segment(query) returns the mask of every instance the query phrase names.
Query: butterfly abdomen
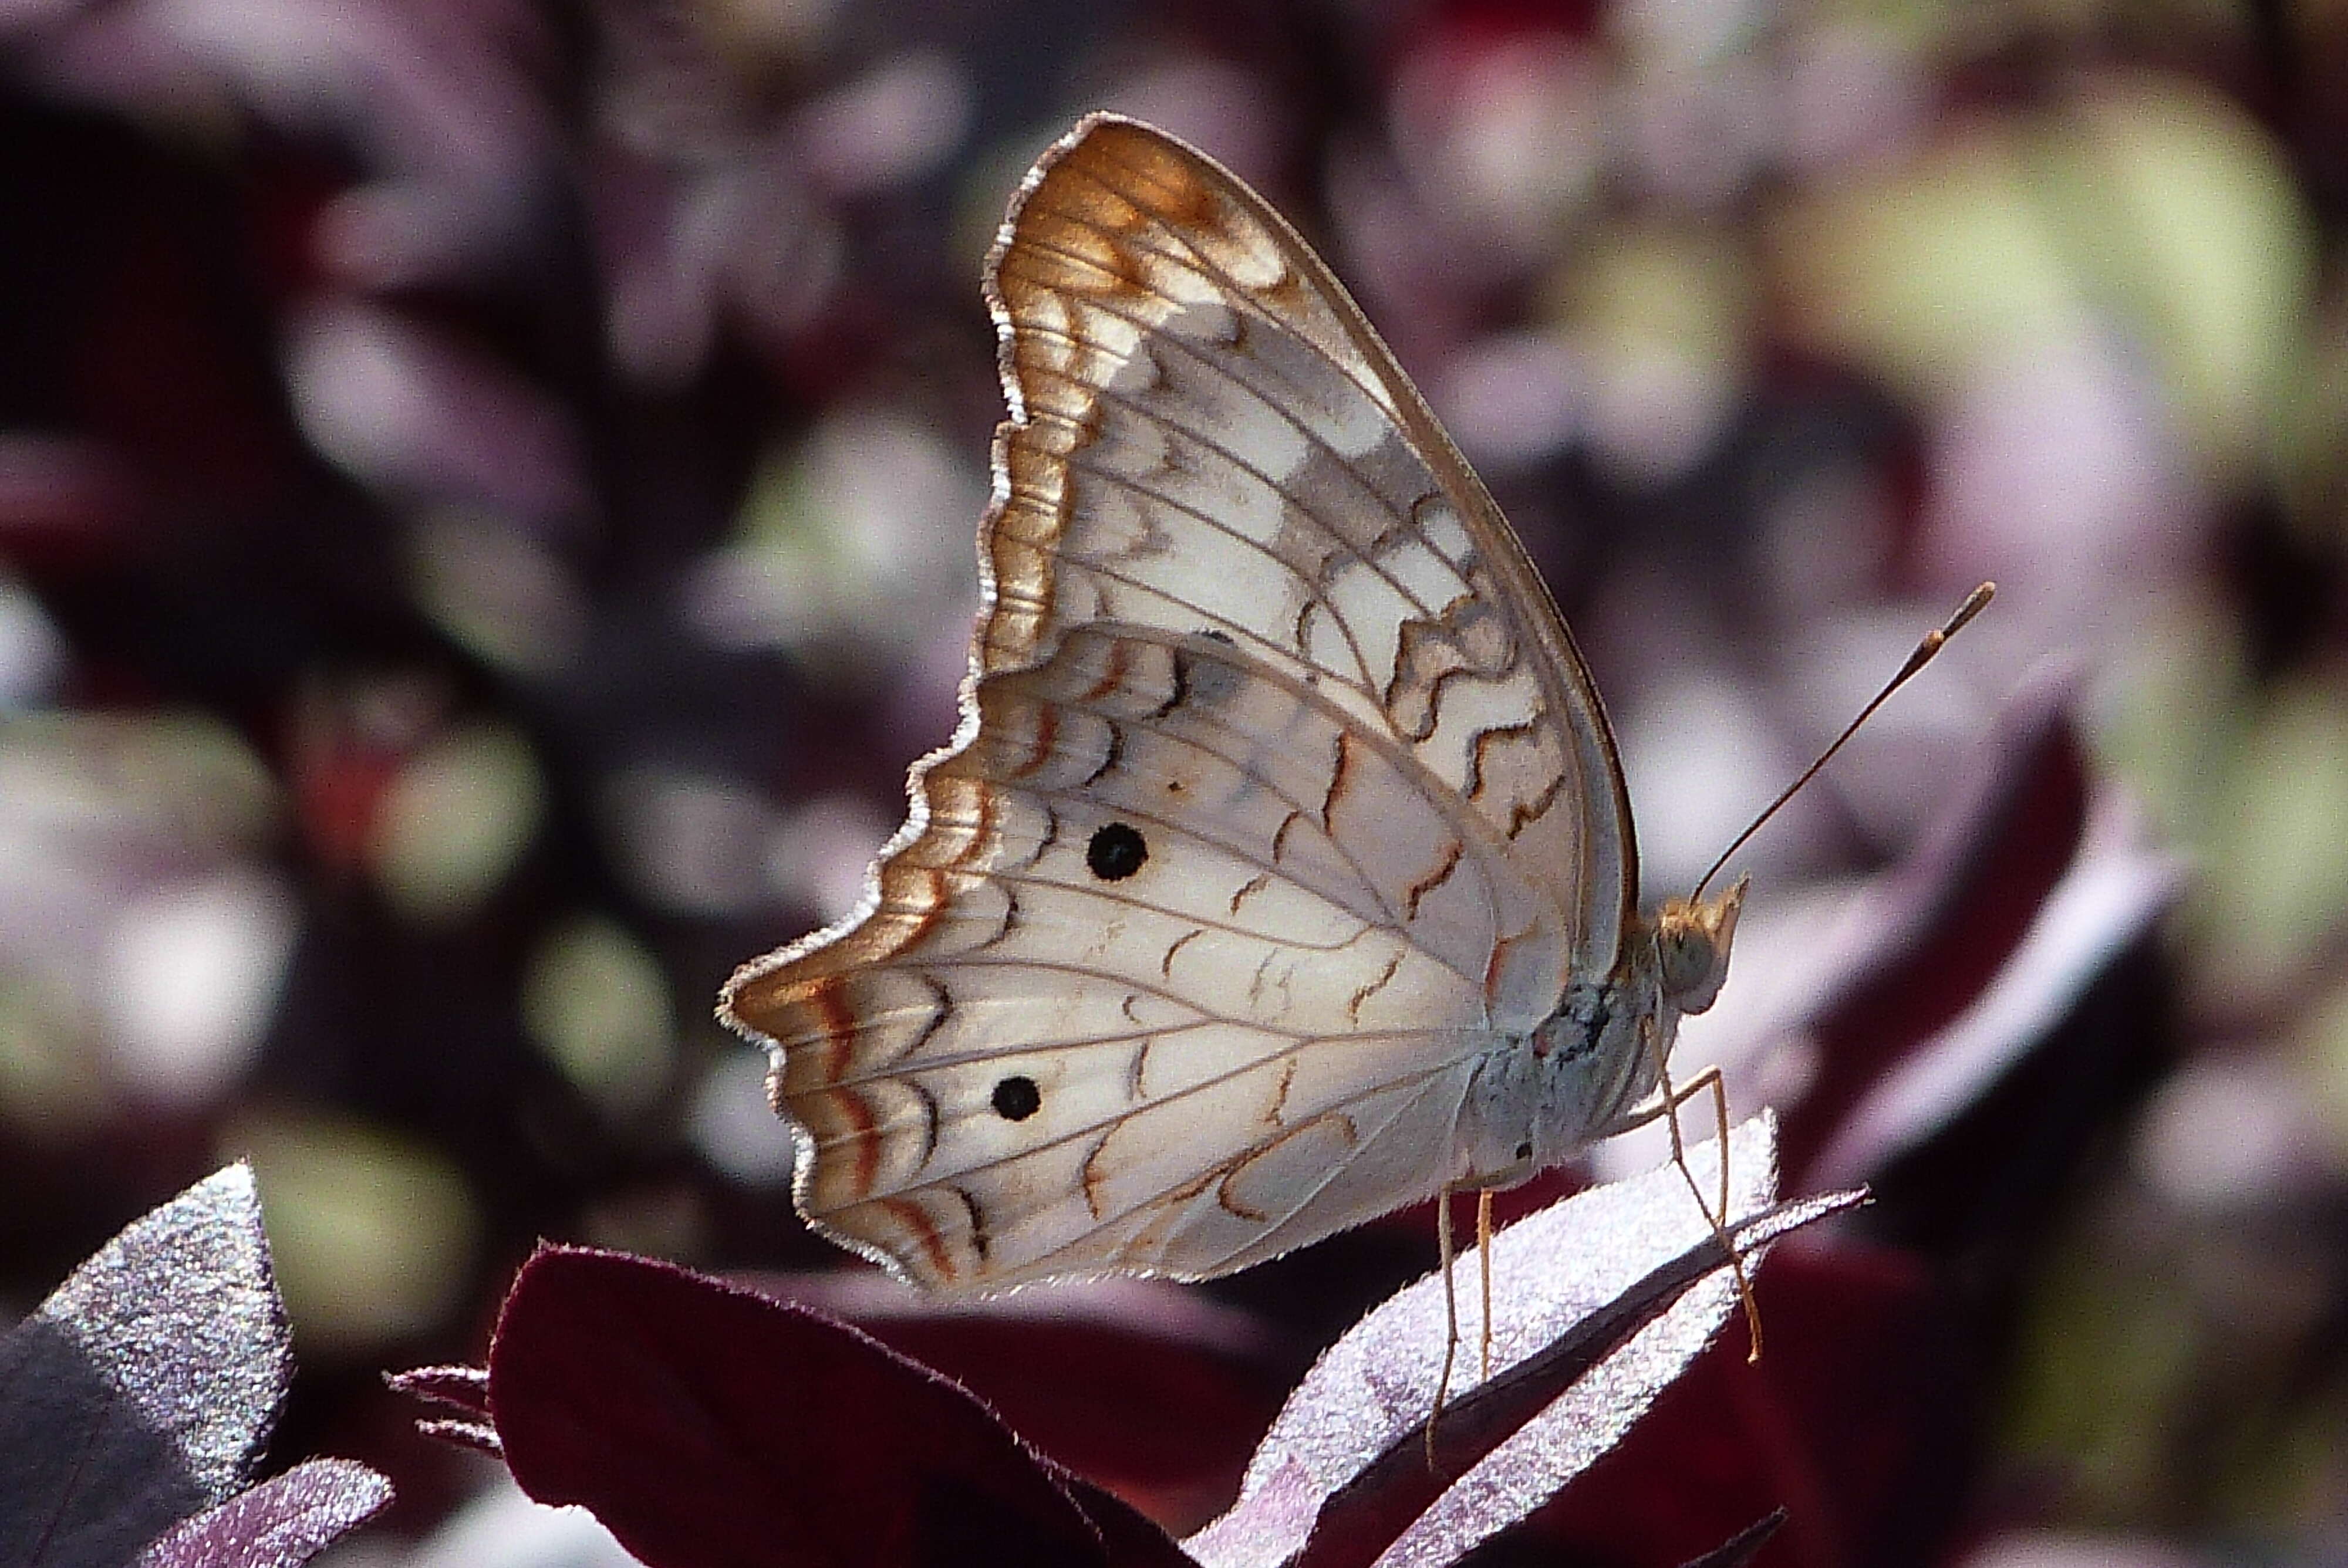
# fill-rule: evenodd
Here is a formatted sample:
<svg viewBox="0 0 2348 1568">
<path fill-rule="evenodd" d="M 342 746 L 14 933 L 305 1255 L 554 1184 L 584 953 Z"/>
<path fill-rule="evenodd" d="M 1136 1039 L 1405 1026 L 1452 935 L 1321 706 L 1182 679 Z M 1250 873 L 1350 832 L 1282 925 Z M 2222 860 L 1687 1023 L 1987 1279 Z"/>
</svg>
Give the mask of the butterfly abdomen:
<svg viewBox="0 0 2348 1568">
<path fill-rule="evenodd" d="M 1571 1158 L 1589 1143 L 1618 1129 L 1628 1112 L 1653 1091 L 1677 1024 L 1677 1013 L 1658 993 L 1652 963 L 1632 962 L 1603 981 L 1576 981 L 1566 988 L 1551 1015 L 1529 1033 L 1501 1040 L 1478 1061 L 1455 1153 L 1457 1185 L 1505 1184 Z"/>
</svg>

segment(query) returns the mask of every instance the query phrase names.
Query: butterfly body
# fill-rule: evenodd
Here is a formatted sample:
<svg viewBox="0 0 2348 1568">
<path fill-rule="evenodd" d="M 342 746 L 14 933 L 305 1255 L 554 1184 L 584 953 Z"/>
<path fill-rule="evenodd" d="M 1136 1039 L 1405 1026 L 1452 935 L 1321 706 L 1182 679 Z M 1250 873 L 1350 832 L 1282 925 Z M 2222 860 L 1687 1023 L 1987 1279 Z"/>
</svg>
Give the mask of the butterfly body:
<svg viewBox="0 0 2348 1568">
<path fill-rule="evenodd" d="M 774 1101 L 798 1134 L 798 1204 L 825 1233 L 936 1290 L 991 1290 L 1047 1277 L 1123 1272 L 1195 1277 L 1230 1272 L 1450 1186 L 1508 1184 L 1621 1125 L 1655 1085 L 1679 1016 L 1708 1005 L 1721 982 L 1741 891 L 1640 916 L 1629 810 L 1611 731 L 1578 651 L 1519 542 L 1346 293 L 1277 213 L 1204 156 L 1137 123 L 1096 116 L 1047 153 L 1016 198 L 989 271 L 1010 414 L 994 444 L 995 496 L 980 532 L 983 597 L 958 734 L 912 770 L 909 821 L 880 855 L 863 908 L 736 974 L 720 1016 L 775 1052 Z"/>
</svg>

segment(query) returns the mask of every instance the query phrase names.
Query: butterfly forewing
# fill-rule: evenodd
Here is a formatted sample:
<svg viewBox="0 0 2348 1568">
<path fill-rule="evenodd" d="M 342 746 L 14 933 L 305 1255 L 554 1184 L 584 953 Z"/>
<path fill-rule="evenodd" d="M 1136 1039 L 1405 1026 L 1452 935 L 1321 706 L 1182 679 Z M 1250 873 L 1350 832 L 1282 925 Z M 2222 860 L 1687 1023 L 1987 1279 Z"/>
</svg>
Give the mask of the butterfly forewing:
<svg viewBox="0 0 2348 1568">
<path fill-rule="evenodd" d="M 1097 118 L 1038 165 L 999 246 L 990 287 L 1005 330 L 1005 383 L 1027 421 L 1005 426 L 999 456 L 1010 492 L 988 548 L 1004 610 L 991 619 L 985 657 L 1014 663 L 1060 629 L 1104 618 L 1191 630 L 1218 625 L 1266 661 L 1321 685 L 1374 730 L 1407 740 L 1438 789 L 1488 822 L 1562 927 L 1546 938 L 1586 974 L 1611 968 L 1632 886 L 1627 809 L 1607 727 L 1577 652 L 1519 544 L 1355 305 L 1282 218 L 1212 162 L 1144 126 Z M 1560 975 L 1528 976 L 1525 990 L 1545 1009 Z"/>
<path fill-rule="evenodd" d="M 777 1104 L 802 1131 L 799 1204 L 826 1229 L 931 1286 L 990 1288 L 1046 1275 L 1143 1270 L 1198 1276 L 1242 1266 L 1427 1194 L 1446 1180 L 1472 1058 L 1546 1015 L 1570 975 L 1604 972 L 1622 933 L 1631 855 L 1609 737 L 1572 646 L 1520 548 L 1355 308 L 1284 222 L 1230 176 L 1168 138 L 1127 121 L 1094 119 L 1045 156 L 1015 205 L 990 272 L 1013 417 L 996 438 L 997 496 L 981 538 L 990 584 L 957 740 L 914 771 L 912 819 L 883 855 L 867 909 L 736 976 L 727 1017 L 780 1047 Z"/>
</svg>

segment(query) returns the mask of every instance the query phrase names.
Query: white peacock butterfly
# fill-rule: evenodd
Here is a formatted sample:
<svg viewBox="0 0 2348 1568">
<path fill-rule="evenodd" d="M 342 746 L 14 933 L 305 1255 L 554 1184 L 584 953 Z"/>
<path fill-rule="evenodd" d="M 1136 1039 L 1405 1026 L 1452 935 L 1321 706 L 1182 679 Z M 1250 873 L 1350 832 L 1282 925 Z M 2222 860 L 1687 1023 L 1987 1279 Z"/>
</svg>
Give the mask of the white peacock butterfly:
<svg viewBox="0 0 2348 1568">
<path fill-rule="evenodd" d="M 774 1053 L 773 1102 L 797 1132 L 796 1202 L 818 1231 L 933 1292 L 989 1292 L 1046 1278 L 1133 1273 L 1195 1279 L 1232 1272 L 1434 1194 L 1507 1185 L 1678 1104 L 1708 1082 L 1670 1088 L 1664 1062 L 1680 1017 L 1710 1007 L 1723 982 L 1746 884 L 1640 914 L 1630 806 L 1609 721 L 1554 601 L 1495 504 L 1351 298 L 1290 226 L 1235 176 L 1159 130 L 1108 115 L 1087 118 L 1042 158 L 1013 201 L 987 274 L 1010 415 L 994 443 L 994 497 L 980 528 L 983 595 L 957 734 L 911 770 L 910 819 L 879 856 L 862 907 L 840 922 L 742 967 L 725 989 L 719 1017 Z M 1883 691 L 1895 689 L 1987 598 L 1986 584 Z"/>
</svg>

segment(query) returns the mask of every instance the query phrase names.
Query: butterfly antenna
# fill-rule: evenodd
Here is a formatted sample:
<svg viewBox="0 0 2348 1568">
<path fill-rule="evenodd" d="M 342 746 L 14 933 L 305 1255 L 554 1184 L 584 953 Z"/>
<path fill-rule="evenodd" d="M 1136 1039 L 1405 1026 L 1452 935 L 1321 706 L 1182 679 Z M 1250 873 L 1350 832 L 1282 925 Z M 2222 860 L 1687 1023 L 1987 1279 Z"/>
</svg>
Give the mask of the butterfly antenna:
<svg viewBox="0 0 2348 1568">
<path fill-rule="evenodd" d="M 1952 637 L 1989 604 L 1995 592 L 1995 583 L 1985 581 L 1975 588 L 1942 625 L 1927 632 L 1901 667 L 1807 768 L 1782 791 L 1727 847 L 1699 880 L 1690 902 L 1701 899 L 1704 889 L 1731 859 L 1797 792 L 1815 777 L 1876 712 L 1900 687 L 1923 669 Z"/>
</svg>

